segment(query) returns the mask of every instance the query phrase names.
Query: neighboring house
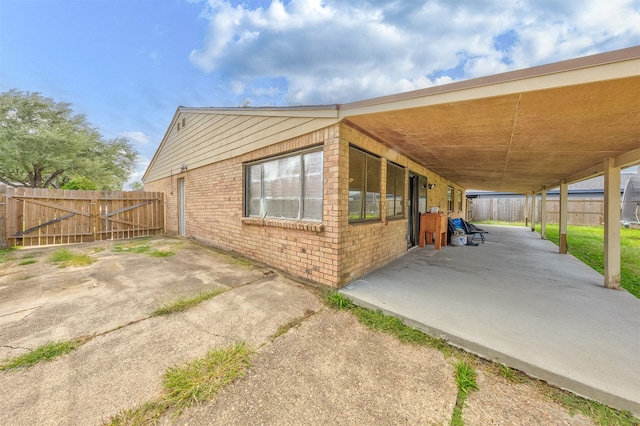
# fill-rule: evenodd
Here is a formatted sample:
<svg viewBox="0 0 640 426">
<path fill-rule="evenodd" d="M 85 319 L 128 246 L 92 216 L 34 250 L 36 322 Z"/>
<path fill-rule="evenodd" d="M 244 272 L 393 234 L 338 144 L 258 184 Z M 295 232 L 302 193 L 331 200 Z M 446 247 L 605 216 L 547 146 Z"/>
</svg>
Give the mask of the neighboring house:
<svg viewBox="0 0 640 426">
<path fill-rule="evenodd" d="M 250 108 L 228 109 L 180 107 L 144 178 L 145 190 L 166 192 L 167 209 L 166 226 L 168 232 L 188 236 L 202 242 L 261 261 L 299 277 L 331 286 L 340 286 L 396 258 L 418 243 L 418 216 L 434 206 L 456 218 L 464 212 L 464 189 L 346 124 L 335 122 L 335 107 L 301 108 Z"/>
</svg>

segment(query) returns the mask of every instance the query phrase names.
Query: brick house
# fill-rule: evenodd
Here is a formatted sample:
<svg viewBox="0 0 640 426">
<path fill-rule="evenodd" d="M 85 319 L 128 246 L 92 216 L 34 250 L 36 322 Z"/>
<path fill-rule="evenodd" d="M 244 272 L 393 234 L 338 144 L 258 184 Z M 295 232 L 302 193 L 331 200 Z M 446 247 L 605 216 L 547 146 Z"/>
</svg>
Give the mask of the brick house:
<svg viewBox="0 0 640 426">
<path fill-rule="evenodd" d="M 312 108 L 179 108 L 144 178 L 145 190 L 166 192 L 166 229 L 168 233 L 179 234 L 222 249 L 235 252 L 278 268 L 298 277 L 334 287 L 339 287 L 396 258 L 418 243 L 418 215 L 435 206 L 457 218 L 464 210 L 464 188 L 442 177 L 344 122 L 336 122 L 337 106 Z"/>
<path fill-rule="evenodd" d="M 605 283 L 619 281 L 619 228 L 619 169 L 640 164 L 640 74 L 640 46 L 348 104 L 283 108 L 179 108 L 143 178 L 145 190 L 166 193 L 166 231 L 184 236 L 264 262 L 300 278 L 338 288 L 399 257 L 418 242 L 418 215 L 434 206 L 453 217 L 465 215 L 466 188 L 524 194 L 530 199 L 540 192 L 544 203 L 548 188 L 561 187 L 561 205 L 565 204 L 567 184 L 604 174 L 605 178 L 605 233 L 611 237 L 604 250 L 612 253 L 605 269 Z M 566 208 L 561 209 L 561 254 L 566 252 Z"/>
</svg>

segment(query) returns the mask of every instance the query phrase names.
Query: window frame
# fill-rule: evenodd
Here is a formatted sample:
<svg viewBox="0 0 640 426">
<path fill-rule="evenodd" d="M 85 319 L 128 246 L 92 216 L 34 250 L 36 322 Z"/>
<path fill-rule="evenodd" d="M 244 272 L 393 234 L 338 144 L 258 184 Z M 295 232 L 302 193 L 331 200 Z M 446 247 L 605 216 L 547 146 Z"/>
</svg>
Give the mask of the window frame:
<svg viewBox="0 0 640 426">
<path fill-rule="evenodd" d="M 457 197 L 458 211 L 462 211 L 463 209 L 463 201 L 462 190 L 458 189 L 457 192 Z"/>
<path fill-rule="evenodd" d="M 249 218 L 266 218 L 278 220 L 288 220 L 318 223 L 323 221 L 324 209 L 324 151 L 322 146 L 318 146 L 309 148 L 245 163 L 243 166 L 244 192 L 243 196 L 244 210 L 244 217 Z M 265 164 L 295 157 L 299 158 L 300 175 L 298 181 L 298 217 L 276 216 L 272 216 L 265 212 L 265 202 L 264 165 Z M 321 183 L 320 194 L 320 218 L 305 217 L 306 193 L 305 183 L 307 180 L 305 173 L 305 165 L 304 156 L 313 153 L 321 153 L 320 179 Z M 260 181 L 259 214 L 252 214 L 251 209 L 252 192 L 251 191 L 251 171 L 254 166 L 260 166 Z"/>
<path fill-rule="evenodd" d="M 405 218 L 405 206 L 404 208 L 405 200 L 406 174 L 406 168 L 398 164 L 388 161 L 387 162 L 387 177 L 386 181 L 387 185 L 385 197 L 387 202 L 386 211 L 386 218 L 393 219 L 401 219 Z M 389 181 L 389 173 L 391 168 L 394 172 L 393 205 L 393 214 L 389 215 L 389 198 L 390 192 L 388 187 Z M 399 177 L 402 184 L 401 193 L 398 193 L 398 189 Z M 396 202 L 399 197 L 400 201 L 400 212 L 395 211 L 399 203 Z"/>
<path fill-rule="evenodd" d="M 351 152 L 356 151 L 364 155 L 364 166 L 361 177 L 362 179 L 362 188 L 360 191 L 360 216 L 352 219 L 350 207 L 348 210 L 348 219 L 349 223 L 380 221 L 382 218 L 382 191 L 382 159 L 381 157 L 364 150 L 356 146 L 350 145 L 349 148 L 349 179 L 352 180 L 351 171 L 351 164 L 352 157 Z M 367 213 L 366 209 L 369 184 L 368 180 L 369 170 L 369 159 L 377 161 L 378 171 L 377 170 L 378 182 L 378 190 L 377 211 L 378 215 L 373 217 L 367 217 Z M 351 197 L 352 188 L 348 188 L 349 197 Z M 372 194 L 376 194 L 374 191 Z"/>
<path fill-rule="evenodd" d="M 453 212 L 455 207 L 454 202 L 454 189 L 452 186 L 448 186 L 447 189 L 447 200 L 448 212 Z"/>
</svg>

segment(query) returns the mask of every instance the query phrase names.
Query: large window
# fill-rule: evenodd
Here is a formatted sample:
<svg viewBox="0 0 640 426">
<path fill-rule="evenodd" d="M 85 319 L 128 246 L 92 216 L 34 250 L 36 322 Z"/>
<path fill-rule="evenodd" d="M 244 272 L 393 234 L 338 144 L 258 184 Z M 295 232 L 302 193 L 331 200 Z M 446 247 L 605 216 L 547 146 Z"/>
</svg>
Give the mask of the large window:
<svg viewBox="0 0 640 426">
<path fill-rule="evenodd" d="M 318 221 L 322 221 L 323 195 L 323 154 L 321 150 L 314 150 L 247 165 L 245 169 L 245 184 L 246 188 L 245 203 L 246 216 L 280 218 Z"/>
<path fill-rule="evenodd" d="M 389 218 L 397 218 L 404 217 L 404 202 L 405 180 L 405 169 L 387 161 L 386 197 L 386 216 Z"/>
<path fill-rule="evenodd" d="M 447 193 L 447 201 L 448 211 L 450 212 L 454 211 L 454 188 L 450 186 L 448 186 Z"/>
<path fill-rule="evenodd" d="M 357 220 L 380 219 L 380 207 L 381 165 L 380 158 L 351 147 L 349 151 L 349 220 L 355 221 Z"/>
</svg>

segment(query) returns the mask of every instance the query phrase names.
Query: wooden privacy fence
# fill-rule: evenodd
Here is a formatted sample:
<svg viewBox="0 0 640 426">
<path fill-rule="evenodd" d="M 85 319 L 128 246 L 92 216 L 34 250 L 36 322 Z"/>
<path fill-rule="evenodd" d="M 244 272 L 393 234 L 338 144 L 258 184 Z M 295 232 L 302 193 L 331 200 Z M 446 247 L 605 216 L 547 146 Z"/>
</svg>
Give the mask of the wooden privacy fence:
<svg viewBox="0 0 640 426">
<path fill-rule="evenodd" d="M 492 220 L 510 222 L 525 222 L 525 201 L 523 196 L 519 198 L 488 198 L 468 199 L 471 203 L 471 215 L 470 220 Z M 573 225 L 602 225 L 604 218 L 604 201 L 601 199 L 568 199 L 568 212 L 567 223 Z M 559 223 L 559 200 L 555 199 L 547 200 L 547 223 Z M 541 215 L 541 202 L 537 199 L 536 206 L 536 213 L 535 222 L 539 222 Z"/>
<path fill-rule="evenodd" d="M 25 246 L 72 243 L 153 235 L 164 232 L 164 207 L 163 194 L 159 192 L 146 192 L 100 191 L 15 188 L 0 184 L 0 247 Z"/>
</svg>

